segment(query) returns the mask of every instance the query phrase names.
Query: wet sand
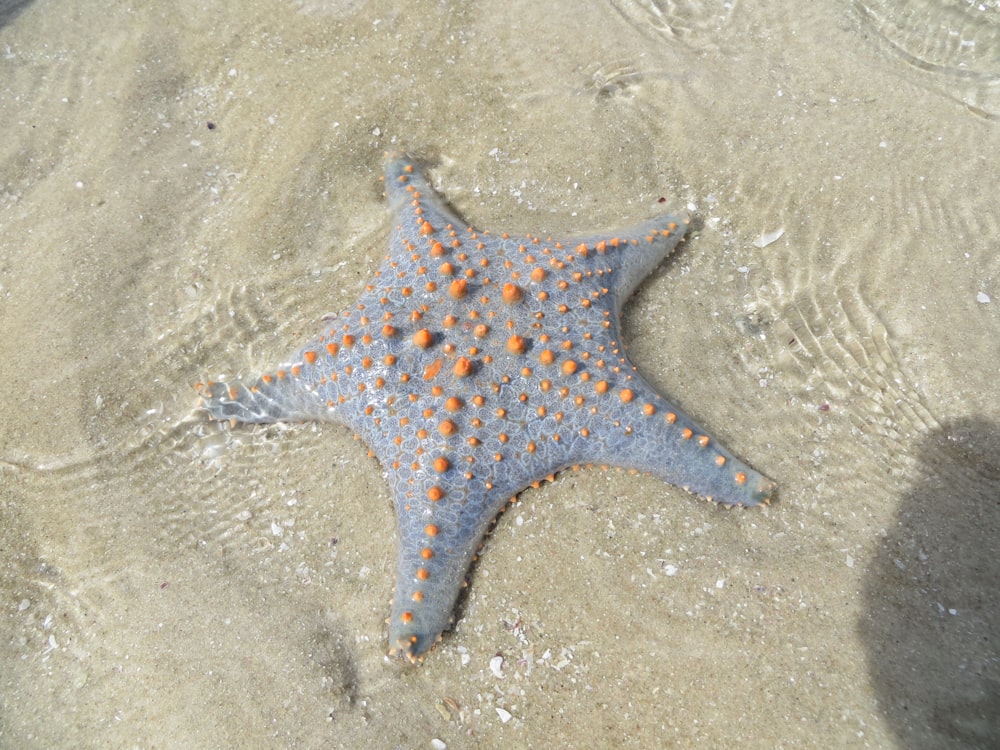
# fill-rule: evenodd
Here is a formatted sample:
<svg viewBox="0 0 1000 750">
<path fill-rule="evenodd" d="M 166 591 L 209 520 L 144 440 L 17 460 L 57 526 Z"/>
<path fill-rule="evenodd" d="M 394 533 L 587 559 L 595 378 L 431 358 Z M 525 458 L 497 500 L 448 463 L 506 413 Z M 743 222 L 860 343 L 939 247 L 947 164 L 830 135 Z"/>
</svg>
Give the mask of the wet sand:
<svg viewBox="0 0 1000 750">
<path fill-rule="evenodd" d="M 79 3 L 37 0 L 0 6 L 0 331 L 0 697 L 0 746 L 39 747 L 469 747 L 990 747 L 1000 738 L 998 543 L 1000 528 L 1000 337 L 998 11 L 926 2 L 797 4 L 614 2 L 446 4 L 308 0 L 203 8 L 201 3 Z M 523 493 L 489 538 L 454 628 L 416 669 L 385 658 L 396 541 L 390 495 L 379 466 L 347 430 L 334 425 L 228 429 L 196 413 L 194 383 L 206 378 L 257 372 L 280 361 L 353 300 L 383 257 L 390 228 L 379 181 L 384 151 L 417 152 L 457 211 L 479 228 L 570 235 L 627 226 L 673 207 L 690 209 L 700 225 L 625 308 L 628 352 L 645 376 L 750 463 L 780 483 L 779 502 L 763 511 L 724 511 L 647 477 L 585 468 Z"/>
</svg>

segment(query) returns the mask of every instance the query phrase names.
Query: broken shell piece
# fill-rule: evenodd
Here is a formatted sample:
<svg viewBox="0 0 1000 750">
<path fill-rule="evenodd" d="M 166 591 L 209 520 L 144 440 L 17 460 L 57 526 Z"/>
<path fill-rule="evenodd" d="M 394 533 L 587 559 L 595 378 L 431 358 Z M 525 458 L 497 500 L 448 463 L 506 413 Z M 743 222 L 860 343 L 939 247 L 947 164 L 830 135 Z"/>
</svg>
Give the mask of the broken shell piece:
<svg viewBox="0 0 1000 750">
<path fill-rule="evenodd" d="M 772 231 L 763 233 L 759 237 L 753 241 L 753 245 L 758 248 L 763 248 L 778 240 L 784 233 L 784 227 Z"/>
</svg>

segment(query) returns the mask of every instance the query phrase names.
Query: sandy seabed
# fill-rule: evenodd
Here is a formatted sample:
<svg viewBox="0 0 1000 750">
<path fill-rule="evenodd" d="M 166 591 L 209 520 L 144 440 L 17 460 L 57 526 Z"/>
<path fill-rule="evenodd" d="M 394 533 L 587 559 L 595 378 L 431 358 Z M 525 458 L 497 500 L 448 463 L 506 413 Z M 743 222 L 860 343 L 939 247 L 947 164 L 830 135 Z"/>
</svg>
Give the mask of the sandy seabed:
<svg viewBox="0 0 1000 750">
<path fill-rule="evenodd" d="M 1000 10 L 995 3 L 879 2 L 711 2 L 386 2 L 367 0 L 228 3 L 0 2 L 0 375 L 7 395 L 0 403 L 0 746 L 13 748 L 430 747 L 995 747 L 1000 740 L 1000 554 L 1000 211 L 996 203 L 1000 140 Z M 382 259 L 390 229 L 379 180 L 384 151 L 417 152 L 460 215 L 484 229 L 568 235 L 623 227 L 677 206 L 692 211 L 699 227 L 626 306 L 624 332 L 640 371 L 740 455 L 780 483 L 780 501 L 764 511 L 723 511 L 653 479 L 597 469 L 569 472 L 521 495 L 490 536 L 453 629 L 417 668 L 385 658 L 396 539 L 390 496 L 379 465 L 338 425 L 229 429 L 195 412 L 194 382 L 269 368 L 319 330 L 323 315 L 348 307 Z"/>
</svg>

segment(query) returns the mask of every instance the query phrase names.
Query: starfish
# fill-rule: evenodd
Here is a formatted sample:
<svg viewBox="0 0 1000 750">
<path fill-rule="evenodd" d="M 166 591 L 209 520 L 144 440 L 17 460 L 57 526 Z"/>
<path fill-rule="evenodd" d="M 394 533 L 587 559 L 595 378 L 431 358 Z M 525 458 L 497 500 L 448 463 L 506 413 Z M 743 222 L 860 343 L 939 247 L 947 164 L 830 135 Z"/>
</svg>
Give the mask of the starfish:
<svg viewBox="0 0 1000 750">
<path fill-rule="evenodd" d="M 417 662 L 451 625 L 454 605 L 490 524 L 517 494 L 571 466 L 599 464 L 640 471 L 727 506 L 752 506 L 770 502 L 776 485 L 740 461 L 646 381 L 626 356 L 620 334 L 620 307 L 638 285 L 679 243 L 691 220 L 686 213 L 661 216 L 613 235 L 564 240 L 496 235 L 469 227 L 446 206 L 408 156 L 395 156 L 386 161 L 385 191 L 396 222 L 385 261 L 352 308 L 325 320 L 325 330 L 275 370 L 252 382 L 199 383 L 200 405 L 213 419 L 247 423 L 318 420 L 340 422 L 355 430 L 381 463 L 392 486 L 399 534 L 397 577 L 389 625 L 390 652 Z"/>
</svg>

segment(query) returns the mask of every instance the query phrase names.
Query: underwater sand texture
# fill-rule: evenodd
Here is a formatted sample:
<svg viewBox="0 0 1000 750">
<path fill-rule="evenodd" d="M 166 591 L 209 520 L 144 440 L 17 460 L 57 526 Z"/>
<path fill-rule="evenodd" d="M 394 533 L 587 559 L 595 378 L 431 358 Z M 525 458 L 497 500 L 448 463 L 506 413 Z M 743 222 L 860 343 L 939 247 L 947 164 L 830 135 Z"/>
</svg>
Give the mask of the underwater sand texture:
<svg viewBox="0 0 1000 750">
<path fill-rule="evenodd" d="M 0 9 L 0 379 L 0 745 L 14 747 L 686 747 L 986 747 L 998 742 L 998 607 L 1000 284 L 995 4 L 831 2 L 802 11 L 792 2 L 391 3 L 378 0 L 120 4 L 37 0 Z M 197 381 L 260 372 L 307 341 L 325 315 L 347 309 L 380 264 L 391 229 L 379 179 L 384 152 L 403 148 L 422 155 L 457 213 L 480 227 L 568 236 L 631 225 L 675 207 L 690 211 L 699 225 L 625 305 L 622 334 L 641 373 L 733 451 L 779 483 L 779 501 L 763 511 L 724 511 L 652 478 L 596 468 L 567 472 L 519 497 L 489 537 L 454 627 L 416 669 L 385 658 L 397 541 L 389 487 L 378 464 L 345 428 L 313 425 L 230 429 L 194 412 Z"/>
</svg>

